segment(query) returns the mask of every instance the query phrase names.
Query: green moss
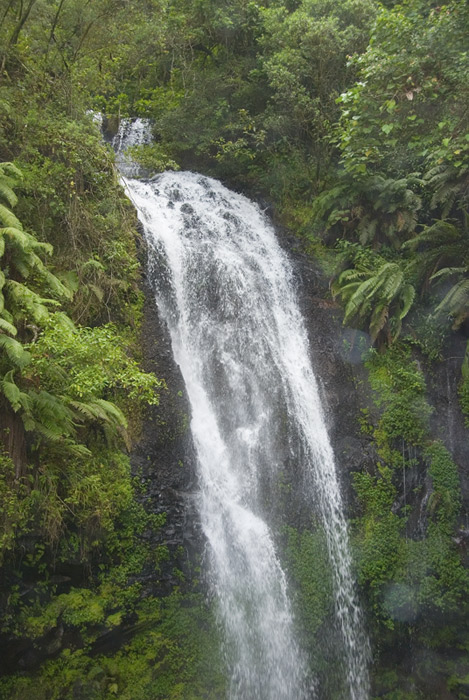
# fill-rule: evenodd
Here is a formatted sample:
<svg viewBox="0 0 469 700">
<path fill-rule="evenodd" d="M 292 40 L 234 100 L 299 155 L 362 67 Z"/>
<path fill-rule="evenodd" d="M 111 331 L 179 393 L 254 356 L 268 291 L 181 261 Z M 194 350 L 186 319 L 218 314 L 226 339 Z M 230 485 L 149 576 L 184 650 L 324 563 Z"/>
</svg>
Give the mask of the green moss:
<svg viewBox="0 0 469 700">
<path fill-rule="evenodd" d="M 447 531 L 451 532 L 455 526 L 460 513 L 462 496 L 460 484 L 459 471 L 449 452 L 440 441 L 433 441 L 425 448 L 424 457 L 428 464 L 428 470 L 432 480 L 433 492 L 428 506 L 430 513 L 435 514 L 441 528 L 447 527 Z"/>
<path fill-rule="evenodd" d="M 386 586 L 395 580 L 404 555 L 404 544 L 401 536 L 406 522 L 392 511 L 396 495 L 396 489 L 392 482 L 392 472 L 388 467 L 380 466 L 378 476 L 372 476 L 366 473 L 355 473 L 353 483 L 362 508 L 362 517 L 355 523 L 353 543 L 357 559 L 360 584 L 367 588 L 375 618 L 392 627 L 392 622 L 384 601 L 383 595 Z"/>
<path fill-rule="evenodd" d="M 291 527 L 285 527 L 287 568 L 292 578 L 293 586 L 297 593 L 297 605 L 304 630 L 309 638 L 314 638 L 321 626 L 330 614 L 333 605 L 332 586 L 332 575 L 324 533 L 320 529 L 299 531 Z"/>
<path fill-rule="evenodd" d="M 442 643 L 438 633 L 442 628 L 441 615 L 454 615 L 458 608 L 463 616 L 467 613 L 465 599 L 469 590 L 469 580 L 455 537 L 461 509 L 461 493 L 458 467 L 441 441 L 431 440 L 428 422 L 430 408 L 426 401 L 424 376 L 420 368 L 412 358 L 410 345 L 401 341 L 381 353 L 371 351 L 366 362 L 375 403 L 380 412 L 373 417 L 369 410 L 361 421 L 364 432 L 374 440 L 380 460 L 376 466 L 374 474 L 362 473 L 354 475 L 354 486 L 362 511 L 355 523 L 353 541 L 356 548 L 360 583 L 366 589 L 373 612 L 373 620 L 382 638 L 387 637 L 382 628 L 391 629 L 390 644 L 393 635 L 401 636 L 411 627 L 417 625 L 422 616 L 435 615 L 435 626 L 421 633 L 426 645 Z M 410 469 L 414 472 L 422 462 L 431 478 L 430 493 L 423 503 L 426 531 L 423 539 L 413 540 L 407 536 L 407 520 L 412 514 L 406 502 L 413 495 L 399 492 Z"/>
<path fill-rule="evenodd" d="M 375 431 L 375 435 L 378 445 L 389 458 L 390 443 L 398 439 L 403 440 L 411 445 L 420 445 L 424 439 L 428 430 L 428 419 L 432 411 L 425 398 L 425 381 L 422 373 L 416 361 L 412 359 L 409 347 L 403 343 L 396 343 L 385 352 L 379 353 L 374 350 L 370 351 L 365 364 L 369 372 L 369 379 L 376 403 L 381 410 L 381 416 Z"/>
</svg>

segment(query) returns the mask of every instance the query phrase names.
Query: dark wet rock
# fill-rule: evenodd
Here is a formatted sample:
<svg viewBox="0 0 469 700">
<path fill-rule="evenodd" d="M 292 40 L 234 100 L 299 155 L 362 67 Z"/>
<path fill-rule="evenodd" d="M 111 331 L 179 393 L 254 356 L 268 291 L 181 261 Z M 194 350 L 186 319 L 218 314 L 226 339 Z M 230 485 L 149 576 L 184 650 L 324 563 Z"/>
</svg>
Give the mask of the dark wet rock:
<svg viewBox="0 0 469 700">
<path fill-rule="evenodd" d="M 164 595 L 169 593 L 175 585 L 181 586 L 181 580 L 174 574 L 175 569 L 189 574 L 202 548 L 200 526 L 195 503 L 196 479 L 194 450 L 189 428 L 190 410 L 181 373 L 173 358 L 169 334 L 163 321 L 159 318 L 153 292 L 146 278 L 143 285 L 145 296 L 144 316 L 141 336 L 144 368 L 155 373 L 158 377 L 164 379 L 166 386 L 161 392 L 159 405 L 149 408 L 144 421 L 140 440 L 134 447 L 131 456 L 132 473 L 139 478 L 143 488 L 142 500 L 147 512 L 166 515 L 165 524 L 155 531 L 147 531 L 144 537 L 155 549 L 161 545 L 168 547 L 169 555 L 167 561 L 161 562 L 159 569 L 149 568 L 136 578 L 144 584 L 145 595 Z"/>
<path fill-rule="evenodd" d="M 443 441 L 459 468 L 464 507 L 465 511 L 469 512 L 469 468 L 468 445 L 469 434 L 459 401 L 458 388 L 461 381 L 461 368 L 466 350 L 467 338 L 461 333 L 452 333 L 445 345 L 443 352 L 443 360 L 431 368 L 427 375 L 428 398 L 434 410 L 430 419 L 432 432 L 435 436 Z"/>
</svg>

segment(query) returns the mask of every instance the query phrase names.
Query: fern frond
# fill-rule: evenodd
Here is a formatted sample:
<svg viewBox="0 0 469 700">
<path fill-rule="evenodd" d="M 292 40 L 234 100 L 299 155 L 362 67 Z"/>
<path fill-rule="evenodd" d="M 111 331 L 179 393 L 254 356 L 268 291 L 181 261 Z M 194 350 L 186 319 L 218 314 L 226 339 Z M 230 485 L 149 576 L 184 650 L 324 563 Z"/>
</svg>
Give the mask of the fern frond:
<svg viewBox="0 0 469 700">
<path fill-rule="evenodd" d="M 98 300 L 101 303 L 104 297 L 104 292 L 102 288 L 94 284 L 87 284 L 88 288 L 92 291 L 94 295 Z"/>
<path fill-rule="evenodd" d="M 346 306 L 344 319 L 343 323 L 346 324 L 352 318 L 357 315 L 361 316 L 369 306 L 369 300 L 374 286 L 376 282 L 375 277 L 370 277 L 370 278 L 361 283 L 349 300 Z"/>
<path fill-rule="evenodd" d="M 53 318 L 58 322 L 59 326 L 66 330 L 69 330 L 75 333 L 77 329 L 71 318 L 65 313 L 61 311 L 57 311 L 53 313 Z"/>
<path fill-rule="evenodd" d="M 339 279 L 339 284 L 343 284 L 345 282 L 353 281 L 357 280 L 361 280 L 369 275 L 369 270 L 361 270 L 355 266 L 354 268 L 350 268 L 345 270 L 340 274 Z"/>
<path fill-rule="evenodd" d="M 9 161 L 4 162 L 0 163 L 0 175 L 13 181 L 13 183 L 20 182 L 23 178 L 23 174 L 19 168 Z"/>
<path fill-rule="evenodd" d="M 62 443 L 65 451 L 71 455 L 81 458 L 88 457 L 92 456 L 92 452 L 84 445 L 80 443 L 75 442 L 71 440 L 63 440 Z"/>
<path fill-rule="evenodd" d="M 432 281 L 439 279 L 446 278 L 452 276 L 456 274 L 464 274 L 468 271 L 468 267 L 448 267 L 440 270 L 431 276 L 430 279 Z"/>
<path fill-rule="evenodd" d="M 1 386 L 2 392 L 7 399 L 13 409 L 15 413 L 21 408 L 21 392 L 18 386 L 12 381 L 8 381 L 5 377 L 1 382 Z"/>
<path fill-rule="evenodd" d="M 7 202 L 10 207 L 14 207 L 17 203 L 18 199 L 10 185 L 6 180 L 6 178 L 0 180 L 0 197 Z"/>
<path fill-rule="evenodd" d="M 434 311 L 435 315 L 446 313 L 454 318 L 454 323 L 453 328 L 457 329 L 466 317 L 469 312 L 469 279 L 468 278 L 461 280 L 452 287 Z"/>
<path fill-rule="evenodd" d="M 54 440 L 64 437 L 69 437 L 75 433 L 73 422 L 74 414 L 64 402 L 61 398 L 43 390 L 39 392 L 30 392 L 30 396 L 32 403 L 32 408 L 31 412 L 36 423 L 36 429 L 42 434 L 49 439 Z"/>
<path fill-rule="evenodd" d="M 120 409 L 113 403 L 102 399 L 96 399 L 95 403 L 102 407 L 108 417 L 109 420 L 122 427 L 125 428 L 127 427 L 127 421 L 124 415 Z"/>
<path fill-rule="evenodd" d="M 359 240 L 360 244 L 364 246 L 369 244 L 375 237 L 379 222 L 377 218 L 372 219 L 368 216 L 364 216 L 361 220 L 357 228 L 359 235 Z"/>
<path fill-rule="evenodd" d="M 402 290 L 401 295 L 401 299 L 402 305 L 401 310 L 399 314 L 399 319 L 403 319 L 409 311 L 414 301 L 415 297 L 415 288 L 410 284 L 406 284 Z"/>
<path fill-rule="evenodd" d="M 11 212 L 11 210 L 4 205 L 0 203 L 0 220 L 4 227 L 17 229 L 22 230 L 22 225 L 18 218 Z"/>
<path fill-rule="evenodd" d="M 50 317 L 50 309 L 45 305 L 59 306 L 58 302 L 52 299 L 43 298 L 24 285 L 13 280 L 8 280 L 5 286 L 13 302 L 18 306 L 25 309 L 36 323 L 41 324 L 45 322 Z"/>
<path fill-rule="evenodd" d="M 86 419 L 91 421 L 95 420 L 99 417 L 96 413 L 95 407 L 91 404 L 74 400 L 72 400 L 67 403 L 73 408 L 80 414 L 79 416 L 75 415 L 78 420 Z"/>
<path fill-rule="evenodd" d="M 22 344 L 13 338 L 2 333 L 0 333 L 0 346 L 6 353 L 9 359 L 14 365 L 20 369 L 24 368 L 31 361 L 31 354 L 23 348 Z"/>
<path fill-rule="evenodd" d="M 374 308 L 371 318 L 369 328 L 372 341 L 374 343 L 379 333 L 384 327 L 388 319 L 389 313 L 389 306 L 381 304 Z"/>
<path fill-rule="evenodd" d="M 31 237 L 31 242 L 33 250 L 36 251 L 45 253 L 49 256 L 53 254 L 53 247 L 50 243 L 39 241 L 32 236 Z"/>
<path fill-rule="evenodd" d="M 12 324 L 7 321 L 3 318 L 0 317 L 0 330 L 10 334 L 10 335 L 15 336 L 17 335 L 17 328 Z"/>
<path fill-rule="evenodd" d="M 388 263 L 379 271 L 378 276 L 383 276 L 383 283 L 381 287 L 377 287 L 377 291 L 381 288 L 381 296 L 390 303 L 400 290 L 404 277 L 403 271 L 398 264 L 392 263 Z"/>
<path fill-rule="evenodd" d="M 353 293 L 360 285 L 363 282 L 359 281 L 351 282 L 341 287 L 337 284 L 332 284 L 331 289 L 332 295 L 334 299 L 340 295 L 343 301 L 347 302 L 350 297 Z"/>
<path fill-rule="evenodd" d="M 9 238 L 10 242 L 18 245 L 22 248 L 28 248 L 30 241 L 29 235 L 18 226 L 9 225 L 0 229 L 0 235 L 4 238 L 5 236 Z"/>
<path fill-rule="evenodd" d="M 462 232 L 453 224 L 444 220 L 437 220 L 430 226 L 425 227 L 418 235 L 404 243 L 402 248 L 414 250 L 424 245 L 428 245 L 434 248 L 444 245 L 446 246 L 453 242 L 461 240 Z"/>
<path fill-rule="evenodd" d="M 68 288 L 52 273 L 44 267 L 41 271 L 41 275 L 48 286 L 50 291 L 56 294 L 57 296 L 62 297 L 69 299 L 73 299 L 73 292 Z"/>
</svg>

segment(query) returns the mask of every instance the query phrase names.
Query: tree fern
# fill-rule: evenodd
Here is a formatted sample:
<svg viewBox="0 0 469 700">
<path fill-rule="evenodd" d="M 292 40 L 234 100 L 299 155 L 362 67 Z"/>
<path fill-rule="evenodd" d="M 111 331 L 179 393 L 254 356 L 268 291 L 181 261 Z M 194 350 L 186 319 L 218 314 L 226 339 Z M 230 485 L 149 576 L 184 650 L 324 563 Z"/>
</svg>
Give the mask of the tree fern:
<svg viewBox="0 0 469 700">
<path fill-rule="evenodd" d="M 52 254 L 51 244 L 39 242 L 31 233 L 24 230 L 21 223 L 11 210 L 17 200 L 13 187 L 22 176 L 16 167 L 8 163 L 0 163 L 0 259 L 6 261 L 0 272 L 0 340 L 1 360 L 0 389 L 10 407 L 2 410 L 20 413 L 25 430 L 33 431 L 44 440 L 56 440 L 74 437 L 73 413 L 61 398 L 43 390 L 38 390 L 29 385 L 24 370 L 30 364 L 31 354 L 23 345 L 26 329 L 31 328 L 36 336 L 51 316 L 51 309 L 60 303 L 55 299 L 49 298 L 49 294 L 61 298 L 72 295 L 44 263 L 42 257 Z M 17 463 L 16 467 L 18 476 L 24 464 Z"/>
<path fill-rule="evenodd" d="M 5 200 L 10 207 L 14 207 L 17 203 L 17 197 L 14 192 L 9 183 L 7 183 L 6 179 L 0 179 L 0 199 Z"/>
<path fill-rule="evenodd" d="M 13 372 L 10 372 L 5 375 L 1 381 L 1 389 L 3 394 L 6 398 L 12 407 L 15 412 L 16 412 L 21 408 L 22 404 L 21 398 L 21 393 L 22 393 L 17 385 L 13 380 Z"/>
<path fill-rule="evenodd" d="M 0 348 L 4 350 L 11 363 L 16 367 L 20 369 L 24 368 L 30 361 L 30 353 L 24 349 L 23 345 L 12 337 L 0 333 Z"/>
<path fill-rule="evenodd" d="M 415 297 L 415 289 L 406 279 L 405 271 L 396 263 L 385 262 L 378 258 L 379 267 L 367 271 L 347 270 L 342 273 L 335 285 L 334 290 L 335 296 L 339 295 L 345 303 L 344 323 L 348 324 L 355 318 L 360 322 L 367 321 L 370 334 L 373 342 L 382 336 L 391 342 L 399 335 L 402 319 L 408 314 Z M 359 275 L 363 279 L 352 282 L 347 281 Z M 394 329 L 391 333 L 391 324 Z"/>
<path fill-rule="evenodd" d="M 437 315 L 445 313 L 453 319 L 453 329 L 458 329 L 469 316 L 469 279 L 465 278 L 456 283 L 445 296 L 435 310 L 435 315 Z"/>
<path fill-rule="evenodd" d="M 448 217 L 454 208 L 461 210 L 467 207 L 468 201 L 467 168 L 458 168 L 447 162 L 438 164 L 427 171 L 424 177 L 427 185 L 433 192 L 430 205 L 434 209 L 442 204 L 441 212 L 442 218 Z"/>
<path fill-rule="evenodd" d="M 0 317 L 0 331 L 2 331 L 8 333 L 13 336 L 17 335 L 17 328 L 12 324 L 3 318 Z"/>
<path fill-rule="evenodd" d="M 417 224 L 417 218 L 421 205 L 421 197 L 413 190 L 423 184 L 415 174 L 396 180 L 377 175 L 356 179 L 345 173 L 344 178 L 345 182 L 318 197 L 313 206 L 313 217 L 324 222 L 327 231 L 332 229 L 349 240 L 356 239 L 363 245 L 372 245 L 376 248 L 385 244 L 389 244 L 396 249 L 413 233 Z"/>
<path fill-rule="evenodd" d="M 22 230 L 22 226 L 20 222 L 10 209 L 4 205 L 0 203 L 0 221 L 4 227 L 13 229 Z"/>
<path fill-rule="evenodd" d="M 74 414 L 61 398 L 53 395 L 46 391 L 42 390 L 38 392 L 32 391 L 29 392 L 30 402 L 30 413 L 34 421 L 35 430 L 50 440 L 56 440 L 63 437 L 69 437 L 75 434 L 75 429 L 73 421 Z"/>
<path fill-rule="evenodd" d="M 44 298 L 23 284 L 10 279 L 5 286 L 10 298 L 10 302 L 20 315 L 25 314 L 35 322 L 41 324 L 45 322 L 49 317 L 50 313 L 48 306 L 58 306 L 59 304 L 56 300 Z"/>
<path fill-rule="evenodd" d="M 375 307 L 371 315 L 370 323 L 369 325 L 370 335 L 373 343 L 375 342 L 379 334 L 385 327 L 388 320 L 389 314 L 389 307 L 385 304 L 382 303 L 375 306 Z"/>
<path fill-rule="evenodd" d="M 410 284 L 406 284 L 403 288 L 400 295 L 401 310 L 398 317 L 402 320 L 408 313 L 415 299 L 416 292 L 414 287 Z"/>
</svg>

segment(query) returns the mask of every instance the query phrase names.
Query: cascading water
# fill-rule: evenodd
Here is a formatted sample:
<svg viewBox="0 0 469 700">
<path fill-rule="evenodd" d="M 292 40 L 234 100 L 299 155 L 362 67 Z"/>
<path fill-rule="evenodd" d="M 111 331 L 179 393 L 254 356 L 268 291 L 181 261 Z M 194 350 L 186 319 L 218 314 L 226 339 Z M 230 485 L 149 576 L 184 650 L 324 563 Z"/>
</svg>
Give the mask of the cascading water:
<svg viewBox="0 0 469 700">
<path fill-rule="evenodd" d="M 318 696 L 308 670 L 307 658 L 296 641 L 285 576 L 277 556 L 268 496 L 284 469 L 285 446 L 303 474 L 307 502 L 317 504 L 324 527 L 333 576 L 336 618 L 341 636 L 348 696 L 353 700 L 365 700 L 368 696 L 367 666 L 369 650 L 354 592 L 346 526 L 335 466 L 309 355 L 306 331 L 296 302 L 290 262 L 276 241 L 274 231 L 256 205 L 213 180 L 196 174 L 167 172 L 148 181 L 126 180 L 125 185 L 143 223 L 149 248 L 149 270 L 160 312 L 170 331 L 174 354 L 184 376 L 192 412 L 191 426 L 198 459 L 201 521 L 209 546 L 209 573 L 225 631 L 227 660 L 230 670 L 230 700 L 303 700 Z"/>
<path fill-rule="evenodd" d="M 112 146 L 116 154 L 117 165 L 122 175 L 129 178 L 133 178 L 143 175 L 142 168 L 132 160 L 132 156 L 128 154 L 128 149 L 132 147 L 147 145 L 151 144 L 152 138 L 148 120 L 142 119 L 128 120 L 121 120 L 118 131 L 112 139 Z"/>
</svg>

